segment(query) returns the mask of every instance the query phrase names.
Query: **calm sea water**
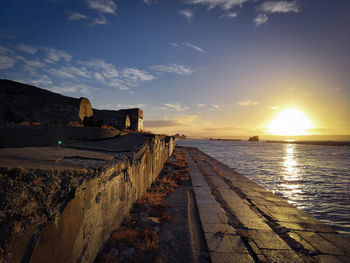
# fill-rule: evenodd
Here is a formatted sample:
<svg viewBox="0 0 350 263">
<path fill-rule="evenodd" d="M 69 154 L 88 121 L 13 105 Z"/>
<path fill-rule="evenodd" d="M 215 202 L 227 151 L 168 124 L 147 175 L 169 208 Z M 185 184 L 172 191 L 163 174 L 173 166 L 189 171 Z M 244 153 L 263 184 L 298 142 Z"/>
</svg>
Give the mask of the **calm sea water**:
<svg viewBox="0 0 350 263">
<path fill-rule="evenodd" d="M 178 140 L 176 144 L 180 146 L 187 146 L 196 147 L 267 189 L 284 198 L 297 207 L 303 209 L 318 219 L 332 226 L 340 233 L 350 236 L 350 147 L 286 144 L 242 141 L 238 142 L 232 141 L 200 140 Z"/>
</svg>

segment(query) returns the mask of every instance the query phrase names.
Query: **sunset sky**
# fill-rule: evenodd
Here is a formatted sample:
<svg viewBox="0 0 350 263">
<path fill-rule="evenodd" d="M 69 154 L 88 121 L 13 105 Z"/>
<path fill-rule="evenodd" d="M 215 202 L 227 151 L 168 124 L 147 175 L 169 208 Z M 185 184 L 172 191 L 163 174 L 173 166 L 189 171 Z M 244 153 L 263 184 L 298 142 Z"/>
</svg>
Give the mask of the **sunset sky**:
<svg viewBox="0 0 350 263">
<path fill-rule="evenodd" d="M 144 125 L 146 130 L 169 134 L 180 133 L 195 137 L 234 138 L 269 134 L 268 125 L 285 108 L 300 110 L 312 123 L 307 134 L 318 135 L 350 135 L 350 0 L 327 1 L 323 0 L 274 1 L 250 0 L 22 0 L 1 1 L 0 7 L 0 77 L 27 83 L 69 96 L 89 98 L 94 108 L 103 109 L 116 109 L 138 107 L 144 110 Z"/>
</svg>

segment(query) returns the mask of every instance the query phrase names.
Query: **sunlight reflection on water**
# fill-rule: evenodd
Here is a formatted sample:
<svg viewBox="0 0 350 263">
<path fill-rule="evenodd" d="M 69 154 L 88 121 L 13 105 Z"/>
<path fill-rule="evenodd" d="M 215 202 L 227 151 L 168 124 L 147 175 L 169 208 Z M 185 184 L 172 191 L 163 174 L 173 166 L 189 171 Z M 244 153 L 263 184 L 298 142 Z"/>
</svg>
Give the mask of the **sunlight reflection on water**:
<svg viewBox="0 0 350 263">
<path fill-rule="evenodd" d="M 282 195 L 286 197 L 287 198 L 289 203 L 293 204 L 297 204 L 297 201 L 301 199 L 300 196 L 302 193 L 302 189 L 300 183 L 299 184 L 300 178 L 300 172 L 297 166 L 297 161 L 294 154 L 295 149 L 295 145 L 293 144 L 284 144 L 285 152 L 285 156 L 282 158 L 284 159 L 283 164 L 283 172 L 284 180 L 287 182 L 281 184 L 282 190 Z"/>
<path fill-rule="evenodd" d="M 331 225 L 339 232 L 350 236 L 350 147 L 323 146 L 315 145 L 283 144 L 259 142 L 259 143 L 243 141 L 239 142 L 230 141 L 200 140 L 179 140 L 176 145 L 197 147 L 203 151 L 247 177 L 278 195 L 288 200 L 288 202 L 306 211 L 315 217 L 324 222 Z"/>
</svg>

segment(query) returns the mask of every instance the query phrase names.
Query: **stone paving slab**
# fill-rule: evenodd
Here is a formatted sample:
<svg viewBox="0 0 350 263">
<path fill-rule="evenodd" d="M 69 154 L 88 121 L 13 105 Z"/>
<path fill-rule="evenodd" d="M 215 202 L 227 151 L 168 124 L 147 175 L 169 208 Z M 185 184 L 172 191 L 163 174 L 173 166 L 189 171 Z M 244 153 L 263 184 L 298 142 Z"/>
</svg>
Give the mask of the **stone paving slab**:
<svg viewBox="0 0 350 263">
<path fill-rule="evenodd" d="M 277 196 L 229 168 L 221 163 L 195 148 L 185 148 L 187 152 L 187 158 L 203 230 L 205 234 L 207 245 L 210 252 L 212 262 L 286 262 L 290 263 L 309 262 L 350 262 L 350 239 L 339 234 L 330 227 L 326 225 L 290 204 L 285 200 Z"/>
</svg>

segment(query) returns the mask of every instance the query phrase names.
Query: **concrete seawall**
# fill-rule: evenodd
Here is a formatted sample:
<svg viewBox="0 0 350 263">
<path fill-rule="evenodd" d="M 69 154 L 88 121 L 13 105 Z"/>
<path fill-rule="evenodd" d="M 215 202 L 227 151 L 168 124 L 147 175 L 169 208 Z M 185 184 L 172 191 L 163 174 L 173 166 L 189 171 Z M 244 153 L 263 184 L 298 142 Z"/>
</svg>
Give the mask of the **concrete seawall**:
<svg viewBox="0 0 350 263">
<path fill-rule="evenodd" d="M 293 206 L 286 201 L 267 190 L 223 164 L 197 149 L 184 147 L 186 152 L 190 175 L 199 215 L 210 257 L 213 263 L 249 262 L 294 263 L 312 262 L 325 263 L 343 263 L 350 262 L 350 239 L 345 236 L 338 234 L 335 230 Z"/>
<path fill-rule="evenodd" d="M 134 133 L 114 138 L 97 141 L 86 141 L 72 140 L 66 144 L 64 148 L 45 147 L 7 148 L 0 149 L 0 193 L 1 197 L 0 208 L 0 262 L 92 262 L 95 258 L 101 247 L 109 237 L 112 231 L 118 227 L 131 208 L 134 202 L 143 195 L 162 169 L 163 165 L 173 151 L 174 145 L 173 138 L 154 135 L 146 135 Z"/>
</svg>

